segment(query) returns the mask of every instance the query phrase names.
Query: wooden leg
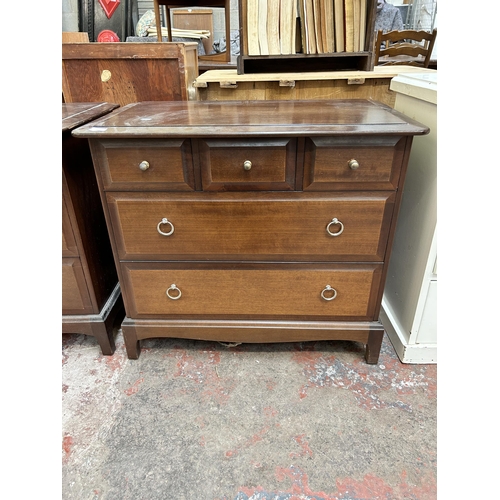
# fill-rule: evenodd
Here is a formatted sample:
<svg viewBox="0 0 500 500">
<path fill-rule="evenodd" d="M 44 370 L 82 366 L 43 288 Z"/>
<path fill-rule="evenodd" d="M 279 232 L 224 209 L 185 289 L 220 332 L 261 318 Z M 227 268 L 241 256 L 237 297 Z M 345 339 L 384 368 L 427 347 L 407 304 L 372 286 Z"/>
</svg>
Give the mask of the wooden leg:
<svg viewBox="0 0 500 500">
<path fill-rule="evenodd" d="M 230 0 L 225 0 L 225 20 L 226 42 L 226 60 L 227 62 L 231 62 L 231 40 L 230 17 L 231 19 L 230 10 Z"/>
<path fill-rule="evenodd" d="M 122 331 L 124 339 L 127 355 L 129 359 L 138 359 L 141 351 L 140 342 L 137 338 L 136 332 L 134 326 L 129 326 L 122 324 Z"/>
<path fill-rule="evenodd" d="M 110 301 L 114 301 L 111 308 L 103 321 L 94 321 L 90 323 L 91 325 L 92 334 L 97 340 L 100 346 L 103 355 L 112 355 L 115 351 L 115 343 L 114 336 L 115 332 L 119 327 L 122 320 L 125 314 L 123 302 L 121 295 L 119 293 L 119 288 L 117 287 L 110 298 Z"/>
<path fill-rule="evenodd" d="M 378 362 L 380 352 L 384 333 L 384 330 L 370 330 L 368 341 L 366 345 L 365 354 L 365 359 L 368 364 L 377 364 Z"/>
<path fill-rule="evenodd" d="M 157 42 L 162 42 L 161 26 L 161 22 L 160 9 L 158 1 L 154 2 L 155 21 L 157 32 Z M 168 41 L 171 42 L 170 38 Z"/>
<path fill-rule="evenodd" d="M 104 322 L 94 322 L 91 326 L 92 330 L 92 334 L 96 339 L 101 349 L 103 355 L 112 355 L 115 351 L 115 343 L 113 333 L 113 329 L 112 324 L 109 328 Z"/>
</svg>

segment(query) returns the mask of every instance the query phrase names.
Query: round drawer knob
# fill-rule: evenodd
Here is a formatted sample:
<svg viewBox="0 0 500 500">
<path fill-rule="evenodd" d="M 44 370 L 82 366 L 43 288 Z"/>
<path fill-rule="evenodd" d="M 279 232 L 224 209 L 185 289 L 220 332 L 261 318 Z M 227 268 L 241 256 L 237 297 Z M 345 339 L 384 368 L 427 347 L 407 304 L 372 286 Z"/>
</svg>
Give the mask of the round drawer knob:
<svg viewBox="0 0 500 500">
<path fill-rule="evenodd" d="M 142 161 L 139 165 L 140 170 L 142 171 L 146 171 L 150 166 L 149 162 L 145 161 Z"/>
<path fill-rule="evenodd" d="M 350 169 L 354 170 L 358 169 L 360 165 L 359 164 L 357 160 L 353 159 L 351 159 L 350 161 L 349 159 L 348 165 Z"/>
<path fill-rule="evenodd" d="M 243 164 L 243 168 L 248 171 L 251 170 L 252 166 L 252 162 L 248 160 L 245 160 Z"/>
<path fill-rule="evenodd" d="M 166 295 L 172 300 L 179 300 L 182 294 L 181 290 L 174 284 L 172 284 L 166 291 Z"/>
<path fill-rule="evenodd" d="M 322 298 L 326 301 L 330 301 L 336 298 L 337 294 L 337 291 L 329 285 L 325 285 L 327 286 L 322 290 L 321 295 Z"/>
<path fill-rule="evenodd" d="M 343 223 L 336 218 L 333 218 L 331 222 L 327 225 L 326 229 L 327 233 L 331 236 L 338 236 L 343 233 L 344 227 Z M 332 226 L 339 226 L 339 230 L 336 232 L 332 232 L 331 229 Z"/>
<path fill-rule="evenodd" d="M 164 218 L 158 223 L 157 228 L 158 233 L 164 236 L 170 236 L 174 231 L 174 227 L 172 223 L 166 218 Z M 165 232 L 161 230 L 161 226 L 163 225 L 167 225 L 170 227 L 170 231 L 169 232 Z"/>
</svg>

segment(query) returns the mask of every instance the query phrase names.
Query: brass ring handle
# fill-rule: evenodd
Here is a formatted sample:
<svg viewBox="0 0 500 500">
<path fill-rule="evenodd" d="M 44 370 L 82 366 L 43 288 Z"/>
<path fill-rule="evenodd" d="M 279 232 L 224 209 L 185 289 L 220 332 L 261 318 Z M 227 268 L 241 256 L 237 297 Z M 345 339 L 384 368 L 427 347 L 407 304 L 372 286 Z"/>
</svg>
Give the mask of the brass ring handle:
<svg viewBox="0 0 500 500">
<path fill-rule="evenodd" d="M 139 169 L 142 171 L 146 171 L 150 166 L 149 162 L 145 161 L 142 161 L 139 165 Z"/>
<path fill-rule="evenodd" d="M 352 159 L 348 161 L 348 165 L 350 169 L 355 170 L 359 168 L 359 163 L 356 159 Z"/>
<path fill-rule="evenodd" d="M 331 222 L 327 225 L 326 230 L 330 236 L 338 236 L 343 233 L 344 227 L 343 223 L 336 218 L 333 218 Z M 336 232 L 332 232 L 329 228 L 333 225 L 339 225 L 340 229 Z"/>
<path fill-rule="evenodd" d="M 163 218 L 158 224 L 157 226 L 157 230 L 159 233 L 160 234 L 164 236 L 170 236 L 174 231 L 174 227 L 172 223 L 167 218 Z M 169 232 L 163 232 L 160 228 L 161 224 L 162 226 L 163 224 L 167 224 L 170 225 L 171 229 Z"/>
<path fill-rule="evenodd" d="M 181 299 L 180 298 L 182 294 L 181 290 L 174 284 L 173 284 L 166 290 L 166 294 L 170 299 L 175 300 Z M 178 292 L 177 295 L 172 295 L 170 291 L 174 291 Z"/>
<path fill-rule="evenodd" d="M 248 160 L 245 160 L 243 164 L 243 168 L 248 171 L 251 170 L 252 166 L 252 162 Z"/>
<path fill-rule="evenodd" d="M 321 295 L 322 298 L 327 301 L 330 301 L 336 298 L 337 294 L 337 291 L 329 285 L 326 285 L 325 289 L 322 290 Z M 329 292 L 327 293 L 333 292 L 333 295 L 328 297 L 325 294 L 325 292 Z"/>
</svg>

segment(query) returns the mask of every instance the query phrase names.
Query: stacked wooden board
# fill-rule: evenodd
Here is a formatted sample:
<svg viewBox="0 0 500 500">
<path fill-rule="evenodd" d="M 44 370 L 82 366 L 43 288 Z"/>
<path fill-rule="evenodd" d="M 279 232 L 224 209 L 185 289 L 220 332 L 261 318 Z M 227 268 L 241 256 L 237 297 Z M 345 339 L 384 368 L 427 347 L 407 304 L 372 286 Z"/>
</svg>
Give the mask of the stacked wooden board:
<svg viewBox="0 0 500 500">
<path fill-rule="evenodd" d="M 211 34 L 208 30 L 181 29 L 171 28 L 172 37 L 176 37 L 198 39 L 208 39 Z M 157 31 L 156 27 L 151 27 L 147 29 L 148 36 L 157 36 Z M 167 28 L 161 27 L 162 37 L 168 37 L 168 32 Z"/>
<path fill-rule="evenodd" d="M 296 41 L 297 0 L 247 0 L 247 29 L 248 51 L 248 55 L 266 55 L 291 54 L 296 52 Z"/>
<path fill-rule="evenodd" d="M 373 33 L 375 14 L 375 0 L 240 0 L 240 20 L 242 44 L 238 64 L 238 73 L 277 71 L 298 71 L 296 63 L 300 63 L 302 71 L 315 70 L 321 71 L 342 69 L 367 71 L 373 69 L 372 54 Z M 341 56 L 342 59 L 323 60 L 317 64 L 303 58 L 307 56 Z M 260 58 L 261 63 L 257 66 L 250 59 Z M 279 66 L 272 63 L 263 58 L 269 58 Z M 292 61 L 288 66 L 283 59 Z"/>
</svg>

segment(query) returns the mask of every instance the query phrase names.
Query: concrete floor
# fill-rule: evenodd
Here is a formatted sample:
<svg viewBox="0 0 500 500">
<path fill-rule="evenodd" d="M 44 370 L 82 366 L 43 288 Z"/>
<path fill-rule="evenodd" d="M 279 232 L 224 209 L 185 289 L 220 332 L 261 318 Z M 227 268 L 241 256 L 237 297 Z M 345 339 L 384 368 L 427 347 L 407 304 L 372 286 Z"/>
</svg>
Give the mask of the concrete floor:
<svg viewBox="0 0 500 500">
<path fill-rule="evenodd" d="M 63 335 L 62 364 L 62 498 L 84 500 L 385 500 L 433 500 L 437 498 L 436 443 L 436 365 L 407 365 L 400 363 L 389 340 L 385 337 L 378 366 L 364 363 L 362 345 L 348 342 L 317 342 L 290 344 L 242 344 L 234 346 L 213 342 L 167 339 L 143 341 L 143 349 L 139 360 L 127 360 L 122 335 L 118 330 L 116 353 L 111 357 L 102 356 L 95 339 L 81 335 Z"/>
</svg>

